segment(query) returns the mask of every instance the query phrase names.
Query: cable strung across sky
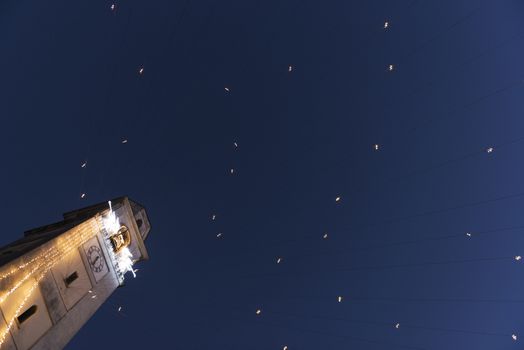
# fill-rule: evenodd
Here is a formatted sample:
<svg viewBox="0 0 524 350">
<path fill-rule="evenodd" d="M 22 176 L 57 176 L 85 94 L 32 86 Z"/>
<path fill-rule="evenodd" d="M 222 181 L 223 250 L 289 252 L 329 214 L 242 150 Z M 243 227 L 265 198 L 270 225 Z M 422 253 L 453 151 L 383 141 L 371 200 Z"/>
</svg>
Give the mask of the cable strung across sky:
<svg viewBox="0 0 524 350">
<path fill-rule="evenodd" d="M 101 348 L 237 349 L 242 348 L 286 350 L 309 349 L 515 349 L 522 333 L 522 229 L 524 125 L 521 118 L 524 26 L 521 3 L 509 0 L 479 3 L 469 0 L 450 2 L 409 0 L 356 2 L 203 0 L 151 1 L 27 5 L 8 1 L 2 15 L 5 37 L 0 64 L 6 68 L 0 85 L 4 122 L 2 179 L 5 207 L 5 242 L 12 241 L 21 228 L 39 226 L 48 209 L 89 206 L 124 193 L 144 199 L 159 233 L 150 239 L 151 264 L 135 267 L 128 253 L 119 255 L 119 268 L 136 276 L 133 285 L 112 297 L 70 345 L 71 349 L 88 349 L 110 327 L 115 337 L 102 337 Z M 0 292 L 0 305 L 28 281 L 30 294 L 36 291 L 42 274 L 65 253 L 51 250 L 2 272 L 0 282 L 22 277 Z M 7 339 L 17 321 L 11 314 L 0 328 L 0 343 Z M 96 303 L 103 295 L 91 291 L 89 297 Z M 116 225 L 107 225 L 107 233 L 115 231 Z"/>
</svg>

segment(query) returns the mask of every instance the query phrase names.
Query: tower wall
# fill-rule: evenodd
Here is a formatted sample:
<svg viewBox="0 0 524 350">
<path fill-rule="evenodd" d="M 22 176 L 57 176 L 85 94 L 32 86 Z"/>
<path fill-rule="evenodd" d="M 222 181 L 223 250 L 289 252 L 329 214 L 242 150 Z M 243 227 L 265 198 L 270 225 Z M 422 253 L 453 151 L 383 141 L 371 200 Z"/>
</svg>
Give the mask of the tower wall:
<svg viewBox="0 0 524 350">
<path fill-rule="evenodd" d="M 26 234 L 26 238 L 18 244 L 10 245 L 8 250 L 9 254 L 18 254 L 18 257 L 0 267 L 0 336 L 4 334 L 0 349 L 33 350 L 49 349 L 54 350 L 63 348 L 123 281 L 122 267 L 115 258 L 115 248 L 109 242 L 103 219 L 109 212 L 99 205 L 63 215 L 71 215 L 71 219 L 66 219 L 65 229 L 60 229 L 60 224 L 53 224 L 43 230 L 37 229 Z M 142 238 L 148 233 L 150 225 L 144 210 L 140 207 L 138 211 L 133 209 L 130 202 L 125 196 L 114 207 L 114 213 L 128 230 L 132 242 L 128 247 L 135 261 L 148 258 Z M 147 233 L 144 231 L 143 220 L 146 220 Z M 71 225 L 71 220 L 75 220 L 76 224 Z M 139 219 L 141 228 L 136 224 Z"/>
</svg>

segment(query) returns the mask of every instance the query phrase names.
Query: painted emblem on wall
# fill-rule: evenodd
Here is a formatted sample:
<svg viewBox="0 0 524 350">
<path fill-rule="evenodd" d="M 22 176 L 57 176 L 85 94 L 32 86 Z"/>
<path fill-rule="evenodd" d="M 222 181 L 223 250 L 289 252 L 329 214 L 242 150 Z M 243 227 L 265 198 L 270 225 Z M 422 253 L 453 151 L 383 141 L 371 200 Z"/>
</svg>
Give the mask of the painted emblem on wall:
<svg viewBox="0 0 524 350">
<path fill-rule="evenodd" d="M 104 267 L 104 260 L 102 254 L 102 253 L 99 247 L 95 245 L 93 245 L 88 248 L 87 254 L 87 258 L 92 271 L 97 273 L 102 271 Z"/>
<path fill-rule="evenodd" d="M 85 243 L 83 247 L 90 270 L 92 271 L 96 281 L 97 282 L 105 276 L 109 270 L 102 250 L 99 243 L 97 237 L 94 237 Z"/>
</svg>

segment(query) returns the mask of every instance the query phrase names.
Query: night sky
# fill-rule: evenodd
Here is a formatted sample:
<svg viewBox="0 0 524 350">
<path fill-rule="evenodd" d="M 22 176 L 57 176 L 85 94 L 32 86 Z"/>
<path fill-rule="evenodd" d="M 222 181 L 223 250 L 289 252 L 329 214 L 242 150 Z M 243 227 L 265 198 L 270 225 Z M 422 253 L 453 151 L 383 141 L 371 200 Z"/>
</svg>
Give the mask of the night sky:
<svg viewBox="0 0 524 350">
<path fill-rule="evenodd" d="M 151 260 L 137 264 L 137 278 L 129 277 L 71 342 L 67 349 L 286 349 L 435 349 L 524 349 L 524 258 L 524 215 L 524 116 L 524 2 L 515 0 L 393 1 L 117 0 L 113 9 L 111 0 L 45 1 L 5 0 L 0 3 L 0 76 L 2 245 L 21 237 L 24 230 L 61 220 L 61 213 L 126 194 L 146 207 L 153 227 L 146 243 Z"/>
</svg>

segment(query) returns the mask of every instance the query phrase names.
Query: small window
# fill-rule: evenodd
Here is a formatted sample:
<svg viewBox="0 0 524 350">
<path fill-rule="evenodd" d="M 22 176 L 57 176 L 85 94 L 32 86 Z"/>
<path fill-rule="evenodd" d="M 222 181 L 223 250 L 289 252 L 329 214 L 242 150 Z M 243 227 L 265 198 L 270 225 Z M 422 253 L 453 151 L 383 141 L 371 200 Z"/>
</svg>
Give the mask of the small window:
<svg viewBox="0 0 524 350">
<path fill-rule="evenodd" d="M 37 306 L 35 305 L 33 305 L 30 307 L 25 311 L 17 317 L 18 324 L 20 325 L 24 322 L 28 320 L 31 316 L 35 314 L 37 310 Z"/>
<path fill-rule="evenodd" d="M 78 273 L 75 271 L 64 279 L 64 280 L 66 287 L 69 287 L 77 278 L 78 280 Z"/>
<path fill-rule="evenodd" d="M 136 220 L 137 225 L 139 229 L 142 227 L 143 223 L 142 219 L 137 219 L 139 220 Z"/>
</svg>

